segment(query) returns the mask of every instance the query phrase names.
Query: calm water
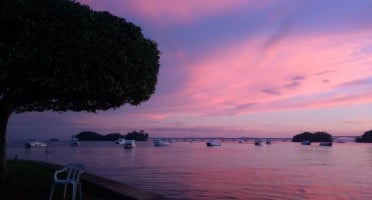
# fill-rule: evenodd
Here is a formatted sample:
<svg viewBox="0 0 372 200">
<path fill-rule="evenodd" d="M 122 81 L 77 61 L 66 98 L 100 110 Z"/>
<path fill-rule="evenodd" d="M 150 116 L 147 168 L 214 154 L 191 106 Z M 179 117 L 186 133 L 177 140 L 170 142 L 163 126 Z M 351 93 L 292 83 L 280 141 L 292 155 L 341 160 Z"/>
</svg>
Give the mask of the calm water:
<svg viewBox="0 0 372 200">
<path fill-rule="evenodd" d="M 46 153 L 42 148 L 25 149 L 22 142 L 9 142 L 7 150 L 8 158 L 13 158 L 17 154 L 19 159 L 27 159 L 40 160 L 60 164 L 75 161 L 84 162 L 88 172 L 118 181 L 148 191 L 166 196 L 172 199 L 196 199 L 200 200 L 227 199 L 335 199 L 339 200 L 346 199 L 372 199 L 372 144 L 342 143 L 336 143 L 331 147 L 321 147 L 314 143 L 310 146 L 304 146 L 298 143 L 284 142 L 274 142 L 270 145 L 254 146 L 251 142 L 243 143 L 224 142 L 221 147 L 208 147 L 202 142 L 177 142 L 165 147 L 155 147 L 151 142 L 139 143 L 134 149 L 128 150 L 119 145 L 112 142 L 80 142 L 80 147 L 71 147 L 68 142 L 51 142 L 49 149 L 52 153 Z"/>
</svg>

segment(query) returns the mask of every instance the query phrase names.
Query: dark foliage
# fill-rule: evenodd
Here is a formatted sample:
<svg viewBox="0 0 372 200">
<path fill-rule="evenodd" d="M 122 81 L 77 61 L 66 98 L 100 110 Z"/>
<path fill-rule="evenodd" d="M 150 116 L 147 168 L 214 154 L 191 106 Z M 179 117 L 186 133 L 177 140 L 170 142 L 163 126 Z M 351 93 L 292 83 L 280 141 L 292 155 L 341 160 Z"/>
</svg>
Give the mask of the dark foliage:
<svg viewBox="0 0 372 200">
<path fill-rule="evenodd" d="M 372 143 L 372 130 L 368 130 L 370 131 L 366 131 L 363 135 L 356 138 L 356 142 L 363 143 Z"/>
<path fill-rule="evenodd" d="M 103 140 L 103 135 L 99 134 L 95 132 L 89 131 L 83 131 L 76 135 L 77 138 L 81 141 L 98 141 Z"/>
<path fill-rule="evenodd" d="M 3 0 L 0 4 L 0 56 L 0 103 L 9 105 L 13 111 L 17 112 L 50 110 L 57 111 L 88 111 L 105 110 L 119 107 L 127 103 L 137 105 L 146 100 L 154 93 L 159 67 L 159 53 L 156 43 L 148 39 L 144 38 L 139 27 L 107 12 L 99 12 L 93 11 L 87 6 L 83 6 L 76 2 L 68 0 Z"/>
<path fill-rule="evenodd" d="M 129 133 L 125 136 L 125 139 L 130 140 L 143 141 L 147 141 L 149 136 L 148 133 L 147 133 L 143 130 L 142 130 L 138 132 L 137 131 L 133 131 Z"/>
<path fill-rule="evenodd" d="M 306 132 L 299 134 L 295 135 L 292 139 L 292 142 L 301 142 L 305 140 L 308 140 L 312 142 L 332 142 L 332 135 L 328 133 L 324 132 L 317 132 L 313 133 L 307 132 Z"/>
<path fill-rule="evenodd" d="M 119 133 L 109 133 L 111 134 L 104 135 L 103 138 L 105 141 L 115 141 L 119 139 L 119 138 L 123 138 L 126 136 L 124 136 Z"/>
<path fill-rule="evenodd" d="M 105 135 L 100 134 L 92 131 L 83 131 L 76 135 L 77 138 L 81 141 L 115 141 L 120 138 L 124 138 L 124 136 L 119 133 L 112 133 Z"/>
<path fill-rule="evenodd" d="M 18 113 L 35 111 L 39 112 L 48 110 L 60 112 L 71 111 L 82 111 L 95 112 L 99 110 L 114 109 L 126 104 L 137 105 L 149 99 L 155 90 L 159 68 L 160 53 L 155 42 L 144 37 L 139 27 L 121 18 L 114 16 L 107 12 L 97 12 L 72 0 L 0 0 L 0 7 L 0 164 L 0 182 L 4 184 L 6 173 L 6 153 L 5 148 L 6 129 L 9 117 L 14 112 Z"/>
</svg>

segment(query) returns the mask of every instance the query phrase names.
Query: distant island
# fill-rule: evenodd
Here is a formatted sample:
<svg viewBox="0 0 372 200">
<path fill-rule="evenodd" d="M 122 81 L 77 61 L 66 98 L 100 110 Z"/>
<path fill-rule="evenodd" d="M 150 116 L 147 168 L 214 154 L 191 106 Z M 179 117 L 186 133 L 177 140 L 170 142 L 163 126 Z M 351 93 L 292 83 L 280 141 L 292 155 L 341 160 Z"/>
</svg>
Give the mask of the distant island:
<svg viewBox="0 0 372 200">
<path fill-rule="evenodd" d="M 105 135 L 97 133 L 98 132 L 88 131 L 84 131 L 77 134 L 73 136 L 79 139 L 79 141 L 115 141 L 123 138 L 129 140 L 143 141 L 147 141 L 150 135 L 143 130 L 140 131 L 134 131 L 130 132 L 125 135 L 123 135 L 119 133 L 110 133 Z"/>
<path fill-rule="evenodd" d="M 372 130 L 368 130 L 370 131 L 366 131 L 362 136 L 357 137 L 355 141 L 359 143 L 372 143 Z"/>
<path fill-rule="evenodd" d="M 292 142 L 301 142 L 307 140 L 311 142 L 332 142 L 332 135 L 326 132 L 317 132 L 313 133 L 307 132 L 306 132 L 299 134 L 295 135 L 292 139 Z"/>
</svg>

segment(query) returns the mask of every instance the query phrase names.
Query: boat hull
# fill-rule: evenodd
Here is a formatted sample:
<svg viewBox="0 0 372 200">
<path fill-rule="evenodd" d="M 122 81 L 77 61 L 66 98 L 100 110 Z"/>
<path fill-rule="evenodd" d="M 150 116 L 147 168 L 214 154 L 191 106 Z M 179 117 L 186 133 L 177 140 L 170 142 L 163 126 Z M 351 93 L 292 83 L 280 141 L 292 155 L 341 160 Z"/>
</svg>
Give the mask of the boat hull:
<svg viewBox="0 0 372 200">
<path fill-rule="evenodd" d="M 217 146 L 221 146 L 221 143 L 218 141 L 210 141 L 206 142 L 206 145 L 209 147 Z"/>
<path fill-rule="evenodd" d="M 332 146 L 332 142 L 322 142 L 318 145 L 323 146 Z"/>
<path fill-rule="evenodd" d="M 31 139 L 25 142 L 25 146 L 26 148 L 39 147 L 46 147 L 48 146 L 47 143 L 36 141 L 38 140 Z"/>
<path fill-rule="evenodd" d="M 131 149 L 135 147 L 136 145 L 134 140 L 126 140 L 124 144 L 123 145 L 124 148 L 127 149 Z"/>
<path fill-rule="evenodd" d="M 301 144 L 304 145 L 311 145 L 311 141 L 305 140 L 304 142 L 303 140 Z"/>
<path fill-rule="evenodd" d="M 154 140 L 153 143 L 154 141 L 154 146 L 160 147 L 161 146 L 168 146 L 170 143 L 168 141 L 160 140 Z"/>
</svg>

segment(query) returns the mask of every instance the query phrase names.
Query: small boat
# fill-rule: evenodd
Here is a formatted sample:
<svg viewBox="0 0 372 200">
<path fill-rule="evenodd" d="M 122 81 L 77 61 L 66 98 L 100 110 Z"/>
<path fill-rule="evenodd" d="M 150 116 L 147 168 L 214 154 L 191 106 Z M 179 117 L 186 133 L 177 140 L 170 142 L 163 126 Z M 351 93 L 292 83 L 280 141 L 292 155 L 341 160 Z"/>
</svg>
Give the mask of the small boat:
<svg viewBox="0 0 372 200">
<path fill-rule="evenodd" d="M 304 142 L 303 140 L 301 144 L 304 145 L 311 145 L 311 141 L 307 140 L 304 140 Z"/>
<path fill-rule="evenodd" d="M 165 140 L 157 139 L 156 139 L 153 141 L 155 146 L 167 146 L 171 143 Z"/>
<path fill-rule="evenodd" d="M 266 139 L 266 144 L 271 144 L 271 139 Z"/>
<path fill-rule="evenodd" d="M 126 140 L 124 138 L 120 138 L 116 140 L 115 143 L 118 144 L 125 144 Z"/>
<path fill-rule="evenodd" d="M 256 146 L 260 146 L 262 141 L 260 140 L 262 139 L 255 139 L 254 144 Z"/>
<path fill-rule="evenodd" d="M 221 146 L 221 143 L 217 140 L 210 140 L 206 142 L 206 143 L 208 147 L 215 146 Z"/>
<path fill-rule="evenodd" d="M 25 147 L 29 148 L 34 147 L 46 147 L 48 146 L 47 143 L 42 142 L 38 141 L 35 139 L 30 139 L 25 142 Z"/>
<path fill-rule="evenodd" d="M 320 144 L 318 145 L 323 146 L 332 146 L 332 142 L 320 142 Z"/>
<path fill-rule="evenodd" d="M 135 147 L 136 146 L 135 141 L 136 140 L 125 140 L 124 144 L 123 145 L 124 148 L 127 149 L 131 149 Z"/>
<path fill-rule="evenodd" d="M 79 139 L 77 137 L 73 137 L 70 142 L 70 145 L 73 146 L 79 146 Z"/>
</svg>

